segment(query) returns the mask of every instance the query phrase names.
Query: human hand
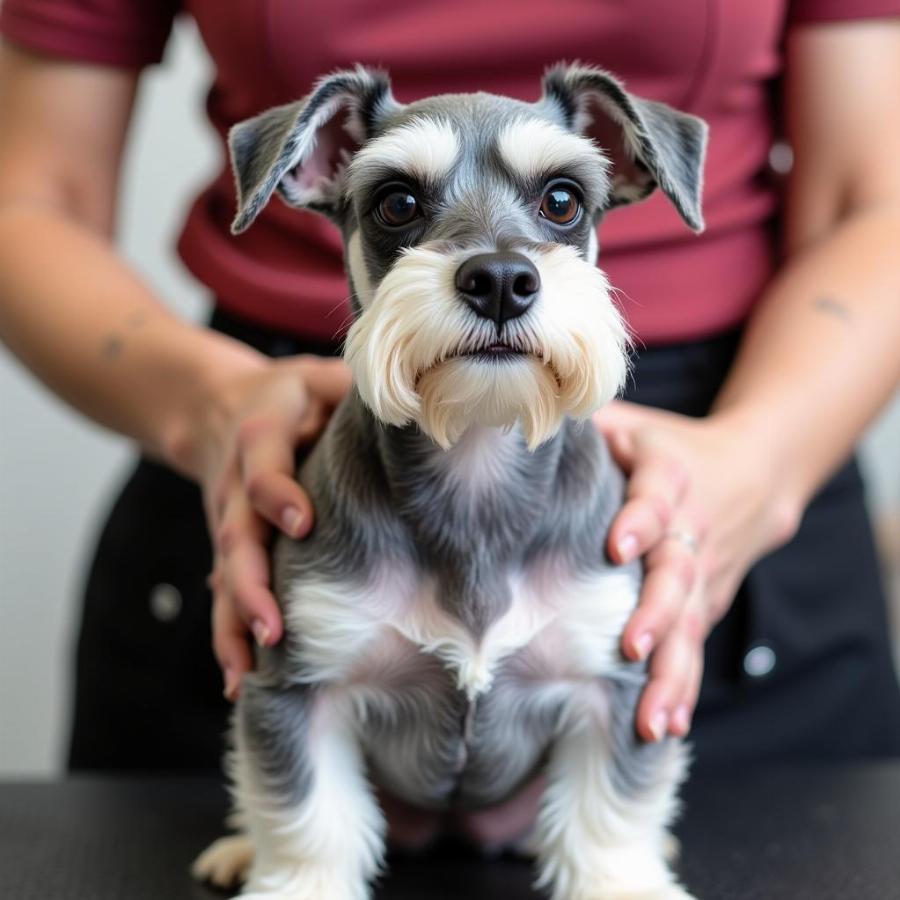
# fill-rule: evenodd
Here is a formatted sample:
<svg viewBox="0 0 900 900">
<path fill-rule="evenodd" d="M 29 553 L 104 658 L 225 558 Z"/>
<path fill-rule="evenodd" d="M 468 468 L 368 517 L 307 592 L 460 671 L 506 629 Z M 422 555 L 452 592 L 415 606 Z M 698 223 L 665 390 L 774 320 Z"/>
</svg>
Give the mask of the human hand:
<svg viewBox="0 0 900 900">
<path fill-rule="evenodd" d="M 606 438 L 615 458 L 629 476 L 626 501 L 610 528 L 607 551 L 615 561 L 624 563 L 644 555 L 645 577 L 639 604 L 622 635 L 622 652 L 631 660 L 649 659 L 649 679 L 637 709 L 636 729 L 644 740 L 659 740 L 667 733 L 687 735 L 699 692 L 703 666 L 703 646 L 708 633 L 727 611 L 746 572 L 761 556 L 790 539 L 799 524 L 802 504 L 778 481 L 777 458 L 739 415 L 719 413 L 698 419 L 618 401 L 595 415 L 595 424 Z"/>
<path fill-rule="evenodd" d="M 273 645 L 282 638 L 282 617 L 270 587 L 269 538 L 273 527 L 294 538 L 303 538 L 313 526 L 313 511 L 309 498 L 295 480 L 295 447 L 312 441 L 320 434 L 333 410 L 350 389 L 351 377 L 343 361 L 302 356 L 276 361 L 260 358 L 259 364 L 220 385 L 197 420 L 196 433 L 190 442 L 194 458 L 191 467 L 203 490 L 207 519 L 214 546 L 214 567 L 209 581 L 213 592 L 213 647 L 224 676 L 226 698 L 236 698 L 242 676 L 253 667 L 249 638 L 250 632 L 259 645 Z"/>
</svg>

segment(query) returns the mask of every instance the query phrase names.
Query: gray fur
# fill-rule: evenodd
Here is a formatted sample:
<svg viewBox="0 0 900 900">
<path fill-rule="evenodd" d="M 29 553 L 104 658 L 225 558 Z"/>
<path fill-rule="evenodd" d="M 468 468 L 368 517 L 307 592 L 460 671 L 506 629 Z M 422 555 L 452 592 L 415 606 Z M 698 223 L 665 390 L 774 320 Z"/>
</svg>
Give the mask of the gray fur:
<svg viewBox="0 0 900 900">
<path fill-rule="evenodd" d="M 587 185 L 589 205 L 602 210 L 643 198 L 659 186 L 694 231 L 704 229 L 701 204 L 704 165 L 708 128 L 703 120 L 660 103 L 631 95 L 613 75 L 593 67 L 560 65 L 547 72 L 542 99 L 533 104 L 485 94 L 437 96 L 403 106 L 394 101 L 385 74 L 364 69 L 338 73 L 322 80 L 308 98 L 288 106 L 278 107 L 234 127 L 228 138 L 238 191 L 238 212 L 232 227 L 236 233 L 246 229 L 276 190 L 289 204 L 313 206 L 337 219 L 346 231 L 351 211 L 332 202 L 319 206 L 300 200 L 283 181 L 289 170 L 303 163 L 295 151 L 308 142 L 307 130 L 314 113 L 335 96 L 345 97 L 352 130 L 370 139 L 419 115 L 451 119 L 462 134 L 469 171 L 460 173 L 460 184 L 472 183 L 471 175 L 495 164 L 486 136 L 495 135 L 501 126 L 521 115 L 541 118 L 575 129 L 590 118 L 594 127 L 583 126 L 602 151 L 613 158 L 628 180 L 611 192 L 600 170 L 582 173 L 582 183 Z M 361 178 L 352 193 L 358 204 L 366 186 Z M 598 97 L 616 111 L 614 120 L 596 101 Z M 502 192 L 491 208 L 504 208 Z M 489 179 L 495 188 L 504 181 L 496 178 Z M 464 197 L 451 197 L 462 204 Z"/>
<path fill-rule="evenodd" d="M 634 719 L 645 680 L 633 670 L 630 678 L 625 671 L 622 678 L 607 681 L 610 703 L 611 717 L 608 736 L 612 749 L 612 781 L 619 795 L 626 798 L 639 797 L 657 783 L 664 763 L 674 753 L 679 753 L 681 743 L 677 738 L 667 737 L 659 742 L 649 743 L 642 741 L 635 732 Z"/>
<path fill-rule="evenodd" d="M 458 494 L 452 478 L 427 462 L 429 457 L 442 452 L 412 426 L 400 429 L 378 425 L 354 392 L 337 411 L 331 424 L 298 476 L 317 510 L 317 527 L 304 542 L 280 538 L 275 553 L 275 594 L 305 581 L 361 579 L 379 561 L 409 562 L 437 578 L 442 605 L 478 635 L 507 610 L 510 596 L 499 574 L 542 557 L 565 556 L 571 573 L 594 572 L 610 567 L 603 550 L 609 526 L 623 499 L 623 479 L 594 430 L 569 421 L 559 435 L 531 454 L 523 446 L 509 475 L 509 490 L 492 492 L 476 504 Z M 560 704 L 546 705 L 533 690 L 540 682 L 537 661 L 527 648 L 502 663 L 491 691 L 478 698 L 476 710 L 455 687 L 451 676 L 431 658 L 423 657 L 418 679 L 405 692 L 400 713 L 383 719 L 376 705 L 369 710 L 361 737 L 376 779 L 396 795 L 424 806 L 476 806 L 499 801 L 535 772 L 558 731 Z M 304 634 L 288 633 L 281 645 L 262 654 L 263 673 L 279 685 L 267 701 L 256 692 L 241 696 L 241 706 L 260 703 L 284 712 L 283 728 L 287 735 L 301 735 L 306 706 L 295 661 L 304 657 Z M 634 736 L 635 695 L 617 707 L 617 749 L 640 765 L 652 756 Z M 244 715 L 240 721 L 255 748 L 271 740 L 272 718 Z M 398 746 L 415 741 L 414 765 L 397 769 Z M 622 663 L 622 674 L 638 686 L 644 681 L 641 667 Z M 641 579 L 638 565 L 628 567 L 636 583 Z M 284 750 L 283 763 L 301 769 Z M 297 698 L 294 715 L 286 698 Z M 632 778 L 622 785 L 632 787 L 640 780 Z"/>
<path fill-rule="evenodd" d="M 603 551 L 610 525 L 624 498 L 624 479 L 594 428 L 571 421 L 532 453 L 518 433 L 503 473 L 481 492 L 461 491 L 457 473 L 440 464 L 444 452 L 412 425 L 400 429 L 379 423 L 354 390 L 338 409 L 297 476 L 316 508 L 316 528 L 303 542 L 280 537 L 274 554 L 274 586 L 277 597 L 302 596 L 303 584 L 363 584 L 379 568 L 405 567 L 434 582 L 439 605 L 477 640 L 511 607 L 510 574 L 547 559 L 563 566 L 568 577 L 613 571 Z M 543 99 L 534 105 L 484 94 L 431 98 L 402 108 L 392 100 L 386 79 L 362 70 L 330 76 L 305 101 L 267 113 L 232 129 L 231 144 L 240 195 L 236 232 L 248 226 L 276 188 L 292 203 L 300 196 L 284 180 L 311 136 L 304 132 L 316 110 L 342 96 L 359 132 L 369 139 L 423 115 L 453 123 L 461 145 L 458 164 L 437 184 L 416 185 L 430 211 L 427 224 L 414 234 L 387 234 L 367 216 L 374 190 L 397 174 L 387 165 L 350 166 L 349 173 L 335 172 L 331 191 L 318 196 L 348 242 L 359 232 L 369 282 L 377 286 L 405 246 L 423 243 L 460 249 L 569 243 L 586 255 L 594 222 L 606 208 L 626 199 L 612 194 L 601 153 L 587 149 L 566 174 L 580 183 L 587 214 L 570 231 L 556 231 L 536 218 L 534 203 L 544 189 L 543 177 L 529 185 L 505 168 L 495 148 L 498 129 L 518 117 L 535 117 L 574 128 L 587 93 L 600 91 L 616 105 L 638 146 L 637 162 L 646 176 L 640 190 L 659 184 L 692 227 L 701 227 L 699 170 L 705 133 L 692 118 L 626 94 L 613 78 L 596 70 L 577 68 L 549 73 Z M 584 685 L 554 693 L 547 690 L 546 658 L 538 646 L 526 645 L 500 662 L 489 690 L 468 697 L 436 656 L 418 652 L 414 678 L 396 686 L 390 711 L 373 699 L 363 700 L 356 731 L 374 781 L 405 800 L 428 807 L 479 807 L 502 800 L 538 770 L 563 736 L 567 700 Z M 283 642 L 258 654 L 258 673 L 247 681 L 239 702 L 236 728 L 272 804 L 289 809 L 301 804 L 312 778 L 304 746 L 318 690 L 330 687 L 308 663 L 310 637 L 287 628 Z M 653 791 L 677 742 L 646 746 L 633 733 L 636 705 L 646 674 L 643 666 L 621 661 L 612 677 L 598 686 L 611 710 L 608 726 L 615 788 L 624 799 Z M 637 591 L 642 573 L 636 562 L 623 570 Z"/>
<path fill-rule="evenodd" d="M 281 804 L 294 806 L 300 803 L 309 791 L 313 774 L 307 753 L 310 712 L 317 689 L 303 685 L 268 683 L 259 675 L 250 674 L 243 681 L 241 699 L 236 711 L 234 726 L 240 733 L 240 741 L 252 757 L 259 777 L 268 792 L 278 797 Z"/>
</svg>

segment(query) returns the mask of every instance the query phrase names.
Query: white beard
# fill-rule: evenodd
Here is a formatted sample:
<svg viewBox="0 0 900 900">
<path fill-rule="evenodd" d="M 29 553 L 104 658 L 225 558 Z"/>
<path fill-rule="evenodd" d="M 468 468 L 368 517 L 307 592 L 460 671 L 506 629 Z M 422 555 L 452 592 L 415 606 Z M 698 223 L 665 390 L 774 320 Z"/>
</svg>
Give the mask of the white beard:
<svg viewBox="0 0 900 900">
<path fill-rule="evenodd" d="M 539 297 L 525 314 L 504 323 L 503 340 L 521 353 L 495 360 L 464 354 L 483 349 L 497 340 L 495 323 L 480 318 L 462 302 L 454 285 L 456 269 L 474 250 L 449 254 L 424 247 L 409 248 L 389 271 L 349 331 L 345 353 L 362 399 L 382 423 L 401 427 L 413 421 L 443 449 L 451 447 L 471 425 L 511 428 L 519 423 L 531 450 L 555 435 L 566 415 L 583 420 L 614 397 L 623 385 L 627 369 L 625 352 L 628 341 L 625 325 L 611 299 L 606 276 L 568 245 L 548 244 L 544 250 L 521 250 L 537 267 L 542 284 Z"/>
</svg>

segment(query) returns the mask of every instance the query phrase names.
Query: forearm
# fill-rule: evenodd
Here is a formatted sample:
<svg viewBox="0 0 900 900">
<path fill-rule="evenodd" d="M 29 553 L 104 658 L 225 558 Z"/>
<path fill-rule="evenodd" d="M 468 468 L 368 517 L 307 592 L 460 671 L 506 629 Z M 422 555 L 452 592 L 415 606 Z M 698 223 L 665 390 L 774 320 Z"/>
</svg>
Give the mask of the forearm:
<svg viewBox="0 0 900 900">
<path fill-rule="evenodd" d="M 49 388 L 90 418 L 140 442 L 144 448 L 194 475 L 197 448 L 189 446 L 192 426 L 200 416 L 214 416 L 218 387 L 231 376 L 261 365 L 259 356 L 236 342 L 179 320 L 159 303 L 145 284 L 120 260 L 106 240 L 61 212 L 28 204 L 12 204 L 0 209 L 0 337 Z"/>
<path fill-rule="evenodd" d="M 844 457 L 894 390 L 900 377 L 900 210 L 888 204 L 869 208 L 847 218 L 828 235 L 793 258 L 772 283 L 750 321 L 735 364 L 714 406 L 715 418 L 744 426 L 749 441 L 758 442 L 760 463 L 777 467 L 779 486 L 800 509 Z"/>
</svg>

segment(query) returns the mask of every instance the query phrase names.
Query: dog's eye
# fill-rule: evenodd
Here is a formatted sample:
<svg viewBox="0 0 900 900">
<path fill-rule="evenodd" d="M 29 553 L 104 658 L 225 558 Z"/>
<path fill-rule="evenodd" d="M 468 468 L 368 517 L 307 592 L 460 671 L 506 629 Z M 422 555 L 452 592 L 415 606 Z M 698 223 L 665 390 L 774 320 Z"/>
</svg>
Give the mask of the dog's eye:
<svg viewBox="0 0 900 900">
<path fill-rule="evenodd" d="M 570 225 L 577 219 L 581 210 L 581 205 L 579 199 L 573 190 L 563 185 L 558 184 L 549 186 L 543 196 L 540 208 L 540 215 L 555 225 Z"/>
<path fill-rule="evenodd" d="M 391 227 L 400 227 L 411 223 L 419 214 L 419 207 L 416 199 L 408 190 L 398 189 L 386 194 L 379 202 L 376 207 L 377 215 L 383 223 Z"/>
</svg>

